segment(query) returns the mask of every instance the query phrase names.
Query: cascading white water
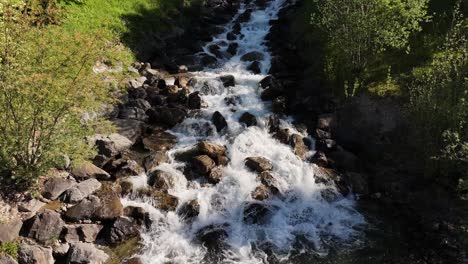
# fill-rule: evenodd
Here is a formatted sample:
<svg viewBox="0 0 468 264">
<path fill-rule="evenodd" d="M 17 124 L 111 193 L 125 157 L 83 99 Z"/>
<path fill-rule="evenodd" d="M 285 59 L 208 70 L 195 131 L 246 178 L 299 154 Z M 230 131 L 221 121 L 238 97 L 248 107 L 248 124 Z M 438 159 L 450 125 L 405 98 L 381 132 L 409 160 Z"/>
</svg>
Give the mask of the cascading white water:
<svg viewBox="0 0 468 264">
<path fill-rule="evenodd" d="M 276 18 L 286 0 L 271 0 L 266 8 L 253 10 L 250 21 L 242 24 L 242 38 L 234 41 L 239 44 L 238 53 L 231 58 L 222 60 L 219 67 L 195 73 L 197 84 L 194 89 L 199 91 L 208 106 L 170 131 L 178 137 L 178 144 L 169 152 L 171 162 L 159 165 L 158 169 L 169 172 L 175 176 L 175 187 L 168 192 L 179 198 L 179 207 L 186 202 L 196 199 L 200 206 L 200 213 L 192 222 L 187 223 L 174 212 L 165 212 L 154 208 L 148 198 L 123 198 L 124 205 L 140 206 L 150 212 L 153 224 L 143 235 L 144 248 L 141 258 L 144 263 L 202 263 L 209 252 L 196 239 L 197 230 L 212 224 L 227 224 L 227 247 L 218 254 L 223 263 L 268 263 L 266 253 L 259 249 L 263 245 L 270 245 L 277 257 L 287 263 L 288 256 L 297 241 L 296 237 L 302 237 L 312 245 L 309 249 L 325 255 L 328 246 L 332 241 L 349 242 L 356 242 L 359 234 L 356 228 L 364 223 L 364 218 L 354 210 L 354 201 L 350 198 L 344 198 L 331 202 L 324 201 L 320 193 L 327 187 L 314 181 L 314 165 L 303 161 L 294 154 L 290 146 L 282 144 L 268 133 L 267 120 L 271 113 L 270 104 L 261 101 L 258 84 L 270 68 L 271 57 L 265 44 L 265 38 L 270 29 L 269 21 Z M 219 184 L 213 185 L 200 184 L 196 181 L 189 182 L 182 172 L 185 164 L 175 160 L 174 155 L 191 147 L 201 140 L 206 140 L 227 146 L 229 165 L 223 168 L 224 176 Z M 278 182 L 278 188 L 282 194 L 268 199 L 264 203 L 274 209 L 267 222 L 260 224 L 247 224 L 243 219 L 243 213 L 246 203 L 254 201 L 250 194 L 259 184 L 256 173 L 250 171 L 245 167 L 244 159 L 251 156 L 262 156 L 272 161 L 274 166 L 273 172 Z M 246 70 L 247 64 L 241 61 L 241 56 L 252 51 L 258 51 L 264 54 L 261 75 L 253 75 Z M 228 127 L 219 134 L 210 122 L 214 111 L 219 111 L 226 119 Z M 257 126 L 247 128 L 239 122 L 239 117 L 247 111 L 255 115 L 259 121 Z M 235 87 L 225 88 L 218 77 L 225 74 L 234 75 L 236 82 Z M 209 53 L 207 46 L 222 41 L 229 43 L 224 32 L 206 45 L 205 51 Z M 292 119 L 284 118 L 281 122 L 283 127 L 288 127 L 296 133 L 301 133 L 292 126 Z M 138 188 L 146 184 L 146 174 L 133 178 Z M 225 97 L 235 97 L 238 103 L 234 106 L 225 104 Z M 234 23 L 226 25 L 226 32 L 230 31 Z M 243 5 L 239 14 L 251 6 Z M 211 128 L 204 132 L 200 128 Z"/>
</svg>

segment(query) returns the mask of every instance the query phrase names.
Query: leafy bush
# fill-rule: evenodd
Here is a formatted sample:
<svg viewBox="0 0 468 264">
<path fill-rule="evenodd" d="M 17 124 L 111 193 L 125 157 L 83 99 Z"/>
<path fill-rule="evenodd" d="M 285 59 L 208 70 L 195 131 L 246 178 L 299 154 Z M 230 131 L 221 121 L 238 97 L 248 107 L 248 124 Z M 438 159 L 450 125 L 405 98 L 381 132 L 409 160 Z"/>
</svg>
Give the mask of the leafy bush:
<svg viewBox="0 0 468 264">
<path fill-rule="evenodd" d="M 372 62 L 377 56 L 388 49 L 399 50 L 409 50 L 409 38 L 413 34 L 422 30 L 420 23 L 429 19 L 427 15 L 427 6 L 428 0 L 415 0 L 409 1 L 399 0 L 314 0 L 318 11 L 312 14 L 311 22 L 320 28 L 328 36 L 326 55 L 326 70 L 331 79 L 339 86 L 345 89 L 345 94 L 352 95 L 361 87 L 365 81 L 366 72 Z"/>
<path fill-rule="evenodd" d="M 18 255 L 18 244 L 15 242 L 5 242 L 0 245 L 0 254 L 2 253 L 7 254 L 11 256 L 16 259 Z"/>
<path fill-rule="evenodd" d="M 447 38 L 446 43 L 439 53 L 435 54 L 431 63 L 424 67 L 417 68 L 413 71 L 410 89 L 410 102 L 408 106 L 408 112 L 413 128 L 413 135 L 411 140 L 431 169 L 435 169 L 439 173 L 452 175 L 456 178 L 467 177 L 468 165 L 468 35 L 468 25 L 467 20 L 463 18 L 462 13 L 457 9 L 452 29 Z"/>
<path fill-rule="evenodd" d="M 17 9 L 4 6 L 4 12 L 1 20 L 0 47 L 0 120 L 0 171 L 3 180 L 12 179 L 16 182 L 28 185 L 33 184 L 37 177 L 50 168 L 61 155 L 66 154 L 75 159 L 79 159 L 88 155 L 91 151 L 84 141 L 84 137 L 92 132 L 92 124 L 83 124 L 80 118 L 83 112 L 94 110 L 107 96 L 108 90 L 91 70 L 98 57 L 99 50 L 95 45 L 94 39 L 78 34 L 68 34 L 53 26 L 46 29 L 31 28 L 27 15 L 16 12 Z"/>
</svg>

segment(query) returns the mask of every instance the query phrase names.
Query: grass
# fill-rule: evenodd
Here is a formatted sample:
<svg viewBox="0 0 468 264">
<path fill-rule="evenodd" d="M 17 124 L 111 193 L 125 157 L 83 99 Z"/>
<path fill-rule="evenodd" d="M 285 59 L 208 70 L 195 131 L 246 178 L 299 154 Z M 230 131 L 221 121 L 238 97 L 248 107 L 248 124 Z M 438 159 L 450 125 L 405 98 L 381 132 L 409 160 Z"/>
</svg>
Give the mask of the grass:
<svg viewBox="0 0 468 264">
<path fill-rule="evenodd" d="M 15 242 L 5 242 L 0 245 L 0 254 L 4 253 L 5 254 L 9 255 L 16 259 L 18 255 L 18 244 Z"/>
</svg>

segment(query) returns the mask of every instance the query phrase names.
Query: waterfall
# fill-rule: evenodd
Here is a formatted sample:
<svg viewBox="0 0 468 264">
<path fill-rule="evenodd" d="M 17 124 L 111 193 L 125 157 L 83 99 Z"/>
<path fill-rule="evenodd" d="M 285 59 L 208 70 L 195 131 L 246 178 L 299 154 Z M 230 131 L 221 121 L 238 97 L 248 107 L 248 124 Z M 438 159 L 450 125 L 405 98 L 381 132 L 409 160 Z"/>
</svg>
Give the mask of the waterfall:
<svg viewBox="0 0 468 264">
<path fill-rule="evenodd" d="M 141 206 L 150 213 L 153 224 L 142 235 L 144 247 L 140 256 L 144 263 L 270 263 L 272 255 L 282 263 L 289 263 L 293 251 L 308 250 L 324 256 L 333 245 L 350 245 L 359 243 L 361 235 L 358 228 L 365 224 L 364 217 L 355 210 L 355 202 L 350 195 L 329 201 L 321 195 L 326 189 L 337 193 L 332 187 L 316 183 L 314 176 L 317 167 L 295 155 L 291 147 L 278 141 L 269 133 L 268 122 L 271 113 L 271 103 L 260 100 L 261 89 L 258 84 L 266 75 L 271 65 L 271 56 L 264 40 L 270 29 L 269 21 L 277 17 L 286 0 L 270 0 L 262 9 L 252 4 L 243 4 L 237 16 L 225 26 L 225 31 L 204 47 L 204 52 L 212 55 L 210 45 L 219 44 L 221 54 L 225 54 L 230 43 L 238 43 L 237 54 L 219 59 L 217 66 L 193 73 L 197 81 L 194 90 L 198 91 L 207 106 L 168 132 L 177 136 L 178 144 L 168 152 L 170 161 L 160 165 L 157 169 L 171 173 L 174 177 L 174 187 L 168 191 L 179 199 L 179 207 L 195 199 L 199 205 L 199 214 L 191 221 L 184 220 L 175 212 L 164 212 L 153 207 L 150 198 L 132 197 L 123 198 L 124 205 Z M 226 147 L 229 164 L 222 168 L 224 177 L 218 184 L 207 184 L 200 180 L 189 181 L 183 173 L 184 163 L 175 159 L 177 154 L 187 150 L 203 139 Z M 260 183 L 257 174 L 245 167 L 245 158 L 260 155 L 273 163 L 271 174 L 275 177 L 278 194 L 260 202 L 269 212 L 264 221 L 252 223 L 244 219 L 246 205 L 256 202 L 250 195 Z M 226 235 L 223 244 L 214 250 L 205 246 L 197 240 L 197 235 L 201 229 L 208 226 L 220 227 Z M 241 34 L 234 40 L 227 40 L 227 33 L 233 29 L 236 19 L 248 9 L 252 9 L 251 17 L 247 22 L 241 23 Z M 258 52 L 261 74 L 253 74 L 247 70 L 250 63 L 241 60 L 242 56 L 253 51 Z M 218 133 L 212 122 L 212 116 L 218 110 L 226 120 L 228 127 Z M 308 137 L 305 132 L 292 126 L 292 117 L 281 117 L 281 127 L 287 128 L 293 133 Z M 257 125 L 247 127 L 238 120 L 246 111 L 257 117 Z M 235 86 L 225 88 L 219 76 L 232 75 L 235 79 Z M 146 174 L 135 177 L 134 184 L 143 187 L 146 183 Z M 227 103 L 227 97 L 236 103 Z M 313 155 L 313 149 L 307 155 Z"/>
</svg>

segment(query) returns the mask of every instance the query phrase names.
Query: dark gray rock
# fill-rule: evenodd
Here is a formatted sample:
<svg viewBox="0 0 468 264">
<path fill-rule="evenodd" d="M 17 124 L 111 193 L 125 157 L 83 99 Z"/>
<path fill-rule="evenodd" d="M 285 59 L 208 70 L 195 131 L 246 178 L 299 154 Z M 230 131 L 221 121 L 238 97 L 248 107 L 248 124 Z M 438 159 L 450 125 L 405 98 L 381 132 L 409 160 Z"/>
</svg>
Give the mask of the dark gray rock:
<svg viewBox="0 0 468 264">
<path fill-rule="evenodd" d="M 248 127 L 252 126 L 256 126 L 257 125 L 257 121 L 256 117 L 248 112 L 246 112 L 240 117 L 239 121 L 244 124 Z"/>
<path fill-rule="evenodd" d="M 198 91 L 191 93 L 188 97 L 188 105 L 189 109 L 200 109 L 202 105 L 202 100 L 200 96 Z"/>
<path fill-rule="evenodd" d="M 148 172 L 152 171 L 158 166 L 169 161 L 169 159 L 166 153 L 162 151 L 157 151 L 147 156 L 144 160 L 144 166 L 146 171 Z"/>
<path fill-rule="evenodd" d="M 232 87 L 236 85 L 235 78 L 233 75 L 224 75 L 219 77 L 221 81 L 222 82 L 224 87 Z"/>
<path fill-rule="evenodd" d="M 52 243 L 54 239 L 58 239 L 61 232 L 65 224 L 61 218 L 60 214 L 54 211 L 50 210 L 46 210 L 36 215 L 33 219 L 32 219 L 27 222 L 23 227 L 23 232 L 25 236 L 32 238 L 39 242 L 43 244 L 47 244 Z"/>
<path fill-rule="evenodd" d="M 76 203 L 80 201 L 90 195 L 94 193 L 101 188 L 102 184 L 98 181 L 96 179 L 92 178 L 79 183 L 73 187 L 69 189 L 62 194 L 62 199 L 64 202 L 71 203 Z"/>
<path fill-rule="evenodd" d="M 25 243 L 21 243 L 19 248 L 18 255 L 18 263 L 21 264 L 54 264 L 54 259 L 52 253 L 52 249 L 39 246 L 40 245 L 30 245 Z"/>
<path fill-rule="evenodd" d="M 212 121 L 216 128 L 217 132 L 219 132 L 223 130 L 228 125 L 224 117 L 220 112 L 216 111 L 213 115 L 212 117 Z"/>
<path fill-rule="evenodd" d="M 15 239 L 19 237 L 19 234 L 22 227 L 23 223 L 20 219 L 13 219 L 8 222 L 4 223 L 0 223 L 0 243 L 10 242 L 15 240 Z"/>
<path fill-rule="evenodd" d="M 131 238 L 135 237 L 139 235 L 139 229 L 138 225 L 129 219 L 125 217 L 119 217 L 109 226 L 105 236 L 106 241 L 111 244 L 114 245 L 121 243 Z"/>
<path fill-rule="evenodd" d="M 254 61 L 258 61 L 263 60 L 264 56 L 264 54 L 260 52 L 256 51 L 252 51 L 252 52 L 247 53 L 242 56 L 241 59 L 243 61 L 249 61 L 253 62 Z"/>
</svg>

